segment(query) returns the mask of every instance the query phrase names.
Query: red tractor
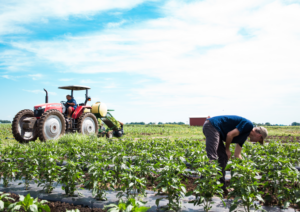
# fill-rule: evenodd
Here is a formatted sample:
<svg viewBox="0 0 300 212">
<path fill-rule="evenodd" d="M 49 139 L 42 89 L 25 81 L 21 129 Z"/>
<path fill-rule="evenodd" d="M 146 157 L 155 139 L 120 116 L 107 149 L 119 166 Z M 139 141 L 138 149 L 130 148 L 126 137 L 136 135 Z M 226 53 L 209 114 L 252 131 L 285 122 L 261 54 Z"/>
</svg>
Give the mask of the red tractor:
<svg viewBox="0 0 300 212">
<path fill-rule="evenodd" d="M 34 111 L 28 109 L 22 110 L 14 117 L 12 125 L 12 131 L 15 139 L 21 143 L 26 143 L 30 141 L 35 141 L 38 137 L 42 141 L 56 139 L 67 132 L 76 132 L 86 134 L 98 133 L 98 122 L 97 118 L 105 117 L 107 113 L 106 105 L 99 102 L 94 109 L 98 111 L 94 113 L 91 112 L 94 106 L 88 106 L 86 103 L 92 99 L 88 95 L 88 91 L 89 87 L 83 86 L 64 86 L 58 88 L 60 89 L 71 90 L 71 95 L 73 98 L 73 91 L 86 90 L 85 98 L 85 102 L 77 105 L 77 107 L 68 119 L 66 112 L 66 102 L 62 101 L 61 103 L 48 103 L 48 92 L 44 89 L 46 93 L 46 100 L 44 104 L 34 106 Z"/>
</svg>

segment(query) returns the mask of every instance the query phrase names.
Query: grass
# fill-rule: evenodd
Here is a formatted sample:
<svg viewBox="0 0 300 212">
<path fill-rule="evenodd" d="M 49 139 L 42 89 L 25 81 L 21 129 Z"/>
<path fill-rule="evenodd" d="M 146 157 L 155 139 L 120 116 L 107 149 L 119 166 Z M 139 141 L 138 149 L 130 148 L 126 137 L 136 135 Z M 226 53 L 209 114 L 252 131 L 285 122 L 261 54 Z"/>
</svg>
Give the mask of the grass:
<svg viewBox="0 0 300 212">
<path fill-rule="evenodd" d="M 205 138 L 202 131 L 202 127 L 191 126 L 185 125 L 171 125 L 165 124 L 167 125 L 124 125 L 124 132 L 125 134 L 123 138 L 168 138 L 174 140 L 179 138 L 183 139 L 188 138 L 196 139 L 200 140 L 204 140 Z M 266 127 L 269 133 L 269 136 L 284 136 L 295 137 L 295 139 L 300 136 L 300 126 L 270 126 Z M 13 139 L 11 128 L 11 124 L 0 124 L 0 144 L 5 145 L 14 144 L 18 142 Z M 39 140 L 35 141 L 39 143 Z"/>
</svg>

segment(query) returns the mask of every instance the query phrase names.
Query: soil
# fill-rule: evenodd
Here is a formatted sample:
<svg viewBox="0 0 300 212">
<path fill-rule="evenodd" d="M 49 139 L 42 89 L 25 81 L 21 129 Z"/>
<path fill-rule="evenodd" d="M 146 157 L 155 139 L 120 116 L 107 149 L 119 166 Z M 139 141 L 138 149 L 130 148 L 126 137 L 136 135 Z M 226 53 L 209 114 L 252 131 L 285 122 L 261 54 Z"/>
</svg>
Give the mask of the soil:
<svg viewBox="0 0 300 212">
<path fill-rule="evenodd" d="M 296 142 L 300 142 L 300 136 L 269 136 L 266 138 L 266 142 L 269 142 L 273 140 L 278 140 L 282 142 L 283 143 Z"/>
<path fill-rule="evenodd" d="M 73 210 L 77 209 L 81 212 L 103 212 L 107 211 L 99 208 L 93 208 L 93 209 L 86 207 L 84 207 L 80 205 L 75 205 L 67 203 L 63 203 L 58 201 L 56 202 L 52 202 L 48 201 L 50 202 L 46 203 L 50 208 L 51 212 L 64 212 L 68 210 Z M 9 198 L 10 197 L 14 199 L 14 201 L 10 200 L 11 203 L 14 203 L 19 201 L 19 195 L 12 193 L 8 193 L 10 194 Z M 20 212 L 24 212 L 23 208 L 22 210 L 21 208 Z M 39 198 L 38 201 L 41 201 Z M 8 210 L 3 210 L 6 211 Z"/>
<path fill-rule="evenodd" d="M 187 192 L 195 190 L 197 186 L 195 182 L 198 178 L 188 177 L 182 177 L 181 183 L 185 185 L 186 186 L 186 190 Z M 153 181 L 154 181 L 152 184 L 152 180 L 150 176 L 147 177 L 146 189 L 149 190 L 153 190 L 151 191 L 155 190 L 155 189 L 158 184 L 158 182 L 155 182 L 155 178 L 159 177 L 157 176 L 153 176 Z"/>
<path fill-rule="evenodd" d="M 147 136 L 154 135 L 163 135 L 163 133 L 140 133 L 140 135 L 149 135 Z"/>
</svg>

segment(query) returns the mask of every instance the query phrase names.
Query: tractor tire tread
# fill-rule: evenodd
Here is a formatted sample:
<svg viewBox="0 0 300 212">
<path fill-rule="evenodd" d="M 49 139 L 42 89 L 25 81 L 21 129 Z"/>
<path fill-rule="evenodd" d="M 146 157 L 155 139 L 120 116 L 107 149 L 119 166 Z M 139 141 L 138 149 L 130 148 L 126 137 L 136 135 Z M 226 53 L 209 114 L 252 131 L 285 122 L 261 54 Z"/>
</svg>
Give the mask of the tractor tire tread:
<svg viewBox="0 0 300 212">
<path fill-rule="evenodd" d="M 25 139 L 21 136 L 18 128 L 19 120 L 26 114 L 30 115 L 28 116 L 30 117 L 34 117 L 34 112 L 32 110 L 28 109 L 24 109 L 24 110 L 19 111 L 15 116 L 12 123 L 12 133 L 15 139 L 16 140 L 20 143 L 28 143 L 30 141 L 35 141 L 37 138 L 37 134 L 30 139 Z"/>
<path fill-rule="evenodd" d="M 64 117 L 62 113 L 59 111 L 55 109 L 51 109 L 43 113 L 39 121 L 38 128 L 38 134 L 40 141 L 47 141 L 47 139 L 44 133 L 44 125 L 46 120 L 49 116 L 54 114 L 61 117 L 62 123 L 62 130 L 60 136 L 65 134 L 66 128 L 66 122 Z"/>
<path fill-rule="evenodd" d="M 91 117 L 95 122 L 95 133 L 98 134 L 99 127 L 98 125 L 98 121 L 96 117 L 93 113 L 87 112 L 89 113 L 82 113 L 82 114 L 78 119 L 77 130 L 78 128 L 78 133 L 83 134 L 82 130 L 82 126 L 83 122 L 86 117 Z"/>
</svg>

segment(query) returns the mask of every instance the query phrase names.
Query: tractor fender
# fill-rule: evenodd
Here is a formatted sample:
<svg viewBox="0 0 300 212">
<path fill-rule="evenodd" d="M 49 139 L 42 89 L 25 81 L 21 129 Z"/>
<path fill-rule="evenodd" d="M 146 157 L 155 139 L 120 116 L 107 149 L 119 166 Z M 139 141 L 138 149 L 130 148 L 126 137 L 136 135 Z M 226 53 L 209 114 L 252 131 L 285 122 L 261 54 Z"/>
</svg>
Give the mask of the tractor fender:
<svg viewBox="0 0 300 212">
<path fill-rule="evenodd" d="M 78 106 L 72 115 L 73 120 L 74 119 L 77 119 L 81 116 L 85 109 L 91 109 L 91 106 Z"/>
</svg>

